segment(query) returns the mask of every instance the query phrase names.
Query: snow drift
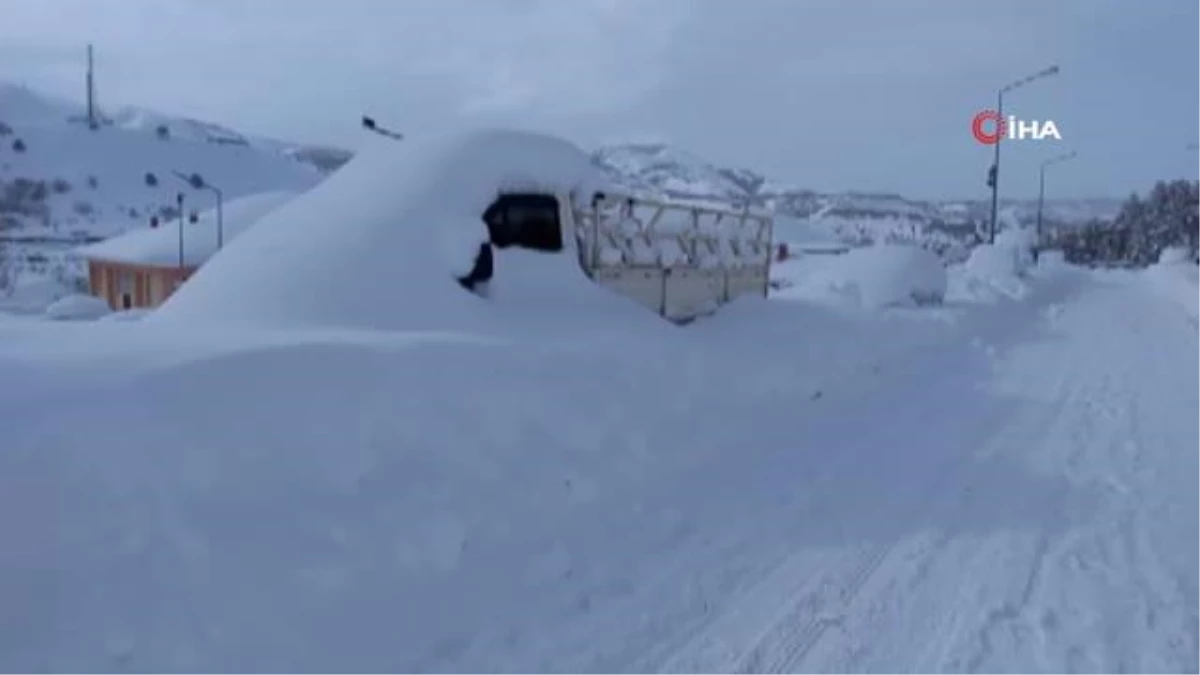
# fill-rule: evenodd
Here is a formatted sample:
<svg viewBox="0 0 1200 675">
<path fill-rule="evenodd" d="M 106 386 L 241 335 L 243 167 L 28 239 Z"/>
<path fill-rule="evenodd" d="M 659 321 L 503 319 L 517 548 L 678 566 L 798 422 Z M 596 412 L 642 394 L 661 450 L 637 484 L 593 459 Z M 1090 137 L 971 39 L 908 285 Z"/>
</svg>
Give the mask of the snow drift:
<svg viewBox="0 0 1200 675">
<path fill-rule="evenodd" d="M 923 305 L 940 303 L 944 297 L 947 285 L 946 272 L 939 257 L 923 248 L 907 245 L 882 244 L 853 250 L 843 255 L 824 259 L 820 261 L 803 259 L 795 264 L 796 273 L 790 281 L 794 286 L 785 290 L 782 295 L 818 299 L 839 299 L 869 309 L 879 309 L 887 307 Z"/>
<path fill-rule="evenodd" d="M 1192 262 L 1191 252 L 1187 247 L 1177 246 L 1171 246 L 1163 249 L 1160 253 L 1158 259 L 1158 264 L 1163 265 L 1171 265 L 1188 263 Z"/>
<path fill-rule="evenodd" d="M 72 294 L 61 298 L 49 305 L 45 311 L 46 317 L 53 320 L 94 320 L 109 314 L 111 310 L 105 301 L 94 296 L 81 294 Z"/>
<path fill-rule="evenodd" d="M 745 539 L 773 550 L 780 519 L 759 520 L 778 496 L 824 490 L 825 468 L 860 452 L 798 452 L 797 447 L 824 447 L 824 432 L 862 422 L 858 406 L 825 407 L 879 385 L 871 365 L 943 344 L 954 336 L 946 325 L 842 314 L 780 302 L 770 324 L 738 321 L 755 303 L 740 304 L 669 342 L 632 333 L 598 341 L 588 332 L 571 341 L 452 341 L 375 333 L 361 340 L 309 331 L 148 331 L 146 322 L 16 326 L 0 332 L 0 402 L 12 415 L 0 459 L 0 640 L 0 671 L 218 672 L 643 671 L 627 662 L 665 640 L 663 617 L 692 608 L 690 585 L 663 572 L 718 555 L 728 523 Z M 602 630 L 591 620 L 616 618 L 617 629 Z M 883 329 L 889 340 L 870 342 Z"/>
<path fill-rule="evenodd" d="M 557 319 L 568 313 L 602 319 L 613 312 L 650 319 L 643 309 L 589 281 L 579 267 L 571 232 L 563 232 L 565 251 L 553 254 L 508 248 L 495 251 L 495 273 L 486 299 L 461 289 L 455 278 L 468 272 L 481 243 L 489 240 L 481 215 L 501 191 L 530 191 L 557 195 L 588 195 L 609 185 L 587 154 L 568 142 L 527 132 L 490 130 L 397 143 L 382 139 L 369 146 L 327 181 L 266 217 L 184 285 L 150 320 L 169 321 L 184 319 L 273 326 L 336 326 L 373 329 L 462 329 L 489 326 L 502 319 Z"/>
<path fill-rule="evenodd" d="M 1011 228 L 998 233 L 994 244 L 981 244 L 975 247 L 961 267 L 956 268 L 952 275 L 954 282 L 954 295 L 973 300 L 989 301 L 1001 297 L 1019 299 L 1027 296 L 1030 289 L 1027 279 L 1030 271 L 1033 267 L 1032 252 L 1035 239 L 1029 228 Z"/>
</svg>

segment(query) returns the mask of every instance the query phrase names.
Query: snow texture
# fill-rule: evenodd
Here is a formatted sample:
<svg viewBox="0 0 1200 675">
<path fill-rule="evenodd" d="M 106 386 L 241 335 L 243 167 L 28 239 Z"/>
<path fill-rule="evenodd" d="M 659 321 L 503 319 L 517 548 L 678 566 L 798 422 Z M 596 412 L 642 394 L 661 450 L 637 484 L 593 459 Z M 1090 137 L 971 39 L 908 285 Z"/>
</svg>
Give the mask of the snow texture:
<svg viewBox="0 0 1200 675">
<path fill-rule="evenodd" d="M 146 265 L 173 266 L 180 263 L 180 249 L 179 224 L 176 220 L 165 222 L 155 228 L 145 227 L 129 231 L 121 235 L 78 249 L 76 253 L 85 258 Z M 242 197 L 222 205 L 220 240 L 227 246 L 252 225 L 270 212 L 296 196 L 296 191 L 275 191 Z M 199 266 L 215 254 L 218 248 L 218 216 L 216 207 L 197 214 L 196 222 L 185 221 L 183 225 L 183 265 Z"/>
<path fill-rule="evenodd" d="M 1033 265 L 1031 249 L 1034 240 L 1027 229 L 1012 229 L 998 233 L 994 244 L 981 244 L 975 247 L 961 267 L 956 267 L 951 274 L 953 282 L 951 295 L 986 300 L 1005 297 L 1019 300 L 1030 292 L 1028 277 Z M 1044 266 L 1051 266 L 1056 264 L 1052 255 L 1048 260 L 1041 261 Z"/>
<path fill-rule="evenodd" d="M 460 329 L 492 325 L 499 321 L 558 321 L 568 315 L 604 323 L 613 315 L 645 316 L 644 310 L 591 282 L 582 272 L 571 233 L 563 233 L 567 250 L 554 254 L 511 248 L 496 250 L 495 271 L 486 299 L 463 290 L 454 279 L 468 272 L 481 243 L 489 240 L 481 213 L 504 190 L 547 191 L 564 199 L 572 192 L 586 198 L 609 185 L 584 152 L 562 140 L 525 132 L 489 130 L 399 143 L 383 139 L 367 148 L 327 181 L 270 214 L 193 277 L 147 321 L 191 320 L 273 326 L 335 326 L 375 329 Z"/>
<path fill-rule="evenodd" d="M 561 337 L 502 340 L 350 330 L 256 331 L 198 324 L 8 321 L 0 324 L 0 407 L 5 413 L 0 469 L 0 671 L 24 672 L 1197 672 L 1197 559 L 1197 331 L 1144 274 L 1066 271 L 1030 280 L 1034 290 L 1023 301 L 903 312 L 842 312 L 798 302 L 737 302 L 711 318 L 649 338 L 631 321 L 614 321 L 614 335 L 582 329 Z"/>
<path fill-rule="evenodd" d="M 82 294 L 72 294 L 61 298 L 50 304 L 45 311 L 45 316 L 50 319 L 57 320 L 92 320 L 97 319 L 110 313 L 110 309 L 105 301 L 94 296 Z"/>
<path fill-rule="evenodd" d="M 792 287 L 784 291 L 787 296 L 834 299 L 869 310 L 940 303 L 946 294 L 948 277 L 939 256 L 919 247 L 905 245 L 879 244 L 852 250 L 846 254 L 819 259 L 803 258 L 785 267 L 804 271 L 793 278 Z"/>
<path fill-rule="evenodd" d="M 1191 253 L 1189 249 L 1185 247 L 1176 246 L 1174 247 L 1166 247 L 1159 253 L 1158 263 L 1167 265 L 1187 263 L 1191 261 Z"/>
</svg>

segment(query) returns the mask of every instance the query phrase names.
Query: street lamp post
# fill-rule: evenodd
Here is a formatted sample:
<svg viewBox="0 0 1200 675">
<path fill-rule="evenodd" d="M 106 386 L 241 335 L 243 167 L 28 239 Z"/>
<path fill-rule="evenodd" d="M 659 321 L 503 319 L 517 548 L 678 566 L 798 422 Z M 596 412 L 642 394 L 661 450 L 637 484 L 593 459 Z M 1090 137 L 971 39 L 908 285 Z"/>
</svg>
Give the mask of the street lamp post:
<svg viewBox="0 0 1200 675">
<path fill-rule="evenodd" d="M 177 193 L 177 198 L 176 198 L 178 213 L 178 265 L 181 276 L 184 270 L 184 196 L 182 191 Z"/>
<path fill-rule="evenodd" d="M 998 190 L 1000 159 L 1000 148 L 1004 135 L 998 127 L 996 141 L 994 149 L 994 159 L 991 172 L 989 176 L 992 190 L 989 231 L 989 243 L 995 243 L 998 209 Z M 1052 65 L 1046 69 L 1010 83 L 1001 88 L 997 94 L 997 111 L 998 118 L 997 125 L 1002 125 L 1004 118 L 1003 106 L 1005 93 L 1016 89 L 1039 79 L 1060 73 L 1058 65 Z"/>
<path fill-rule="evenodd" d="M 1045 177 L 1047 167 L 1075 158 L 1078 154 L 1072 150 L 1072 152 L 1056 156 L 1041 163 L 1039 173 L 1039 191 L 1036 218 L 1035 235 L 1035 243 L 1033 255 L 1034 261 L 1036 264 L 1039 251 L 1042 244 L 1043 234 L 1043 211 L 1045 195 Z"/>
<path fill-rule="evenodd" d="M 220 189 L 208 182 L 198 173 L 187 174 L 177 170 L 172 172 L 181 180 L 185 182 L 194 189 L 201 190 L 206 190 L 212 192 L 216 198 L 217 222 L 217 249 L 220 250 L 223 246 L 223 193 Z"/>
</svg>

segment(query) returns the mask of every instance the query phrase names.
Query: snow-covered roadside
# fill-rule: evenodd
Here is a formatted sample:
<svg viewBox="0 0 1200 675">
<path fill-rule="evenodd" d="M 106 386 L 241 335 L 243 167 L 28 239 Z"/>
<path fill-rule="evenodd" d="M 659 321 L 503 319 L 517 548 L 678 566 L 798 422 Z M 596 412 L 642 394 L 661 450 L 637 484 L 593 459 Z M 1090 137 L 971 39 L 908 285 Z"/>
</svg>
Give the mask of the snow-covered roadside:
<svg viewBox="0 0 1200 675">
<path fill-rule="evenodd" d="M 1200 314 L 1200 272 L 1195 262 L 1177 255 L 1165 255 L 1163 260 L 1147 269 L 1142 273 L 1151 284 L 1161 293 L 1179 306 L 1195 328 Z"/>
<path fill-rule="evenodd" d="M 490 339 L 359 332 L 173 333 L 146 323 L 57 324 L 30 322 L 0 325 L 0 399 L 11 416 L 0 461 L 0 527 L 18 557 L 2 557 L 4 667 L 68 669 L 425 669 L 443 666 L 501 626 L 517 643 L 487 653 L 490 659 L 518 658 L 555 618 L 637 589 L 642 567 L 705 527 L 697 503 L 722 489 L 712 478 L 789 449 L 798 418 L 841 388 L 861 388 L 883 360 L 950 337 L 945 324 L 896 319 L 887 340 L 872 343 L 880 323 L 804 307 L 749 301 L 674 334 L 678 340 L 648 340 L 642 332 L 562 335 L 541 344 L 511 337 Z"/>
</svg>

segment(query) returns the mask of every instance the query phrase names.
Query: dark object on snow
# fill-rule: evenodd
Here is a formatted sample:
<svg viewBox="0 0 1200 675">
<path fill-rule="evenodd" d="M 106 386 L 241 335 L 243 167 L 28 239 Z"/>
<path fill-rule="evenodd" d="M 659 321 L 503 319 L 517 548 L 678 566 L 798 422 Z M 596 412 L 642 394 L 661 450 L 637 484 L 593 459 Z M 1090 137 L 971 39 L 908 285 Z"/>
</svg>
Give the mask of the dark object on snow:
<svg viewBox="0 0 1200 675">
<path fill-rule="evenodd" d="M 493 254 L 491 245 L 487 243 L 482 243 L 477 254 L 472 270 L 466 276 L 458 278 L 458 282 L 467 290 L 474 291 L 478 284 L 487 282 L 493 277 Z"/>
<path fill-rule="evenodd" d="M 403 140 L 403 135 L 385 128 L 378 125 L 374 118 L 367 116 L 362 116 L 362 126 L 366 129 L 375 133 L 397 140 Z"/>
<path fill-rule="evenodd" d="M 154 187 L 158 185 L 158 180 L 155 174 L 151 172 L 147 172 L 144 178 L 145 184 L 149 187 Z"/>
</svg>

